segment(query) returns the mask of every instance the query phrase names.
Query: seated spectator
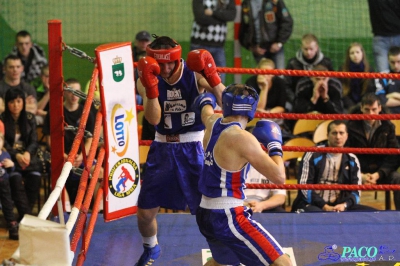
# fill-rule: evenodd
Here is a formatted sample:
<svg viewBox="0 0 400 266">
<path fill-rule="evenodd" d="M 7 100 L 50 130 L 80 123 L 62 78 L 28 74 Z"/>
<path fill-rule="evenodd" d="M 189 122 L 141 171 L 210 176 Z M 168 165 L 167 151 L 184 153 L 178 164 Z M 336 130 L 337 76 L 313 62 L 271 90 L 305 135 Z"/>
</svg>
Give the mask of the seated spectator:
<svg viewBox="0 0 400 266">
<path fill-rule="evenodd" d="M 6 92 L 10 89 L 19 89 L 25 93 L 25 97 L 24 98 L 26 111 L 36 115 L 37 110 L 36 91 L 34 87 L 28 83 L 27 83 L 20 79 L 24 68 L 20 58 L 14 55 L 10 55 L 5 58 L 4 63 L 3 70 L 5 74 L 4 78 L 0 82 L 0 97 L 4 99 Z M 0 113 L 3 113 L 5 109 L 4 102 L 0 107 Z"/>
<path fill-rule="evenodd" d="M 375 79 L 376 93 L 380 99 L 381 103 L 388 108 L 388 112 L 397 114 L 400 113 L 400 80 L 396 79 Z M 392 46 L 388 52 L 388 59 L 389 63 L 390 73 L 400 73 L 400 47 L 396 46 Z"/>
<path fill-rule="evenodd" d="M 286 199 L 286 190 L 282 189 L 245 189 L 245 193 L 246 197 L 245 201 L 245 205 L 250 207 L 253 212 L 286 212 L 284 208 L 282 207 L 285 203 Z M 251 166 L 247 176 L 246 183 L 259 184 L 268 184 L 272 182 L 261 174 Z"/>
<path fill-rule="evenodd" d="M 375 90 L 374 81 L 371 79 L 353 78 L 346 78 L 340 79 L 343 89 L 343 96 L 342 98 L 345 110 L 349 113 L 351 113 L 353 108 L 359 108 L 359 104 L 361 100 L 361 98 L 366 92 L 370 92 Z M 367 59 L 365 51 L 363 47 L 360 43 L 355 42 L 351 43 L 346 52 L 345 61 L 339 70 L 339 71 L 350 72 L 374 72 L 370 65 Z"/>
<path fill-rule="evenodd" d="M 6 90 L 5 97 L 5 111 L 0 117 L 4 124 L 5 128 L 5 142 L 4 147 L 10 154 L 12 159 L 15 164 L 15 169 L 18 174 L 9 176 L 13 195 L 15 190 L 20 189 L 19 187 L 14 187 L 15 178 L 20 174 L 23 178 L 26 193 L 31 211 L 38 198 L 41 182 L 41 175 L 39 172 L 39 167 L 37 155 L 38 144 L 37 139 L 36 122 L 35 117 L 32 113 L 25 111 L 25 93 L 21 90 L 17 88 Z"/>
<path fill-rule="evenodd" d="M 296 113 L 307 113 L 315 111 L 326 114 L 336 114 L 343 113 L 342 92 L 342 87 L 340 82 L 337 78 L 321 77 L 304 77 L 298 82 L 296 90 L 295 101 L 293 112 Z M 314 71 L 327 71 L 328 69 L 322 65 L 318 65 L 313 68 Z"/>
<path fill-rule="evenodd" d="M 34 85 L 36 89 L 37 99 L 38 103 L 37 104 L 37 108 L 36 117 L 37 125 L 43 125 L 44 121 L 44 119 L 46 116 L 49 109 L 50 92 L 49 85 L 49 67 L 50 66 L 46 65 L 42 68 L 40 78 L 40 82 Z"/>
<path fill-rule="evenodd" d="M 319 47 L 319 42 L 316 36 L 310 33 L 303 35 L 301 42 L 301 48 L 296 52 L 296 56 L 288 60 L 288 63 L 286 69 L 291 70 L 312 70 L 315 66 L 320 65 L 324 66 L 328 71 L 334 71 L 333 66 L 330 58 L 325 57 Z M 286 79 L 294 94 L 295 93 L 297 84 L 301 77 L 302 76 L 285 76 Z"/>
<path fill-rule="evenodd" d="M 285 112 L 286 94 L 281 92 L 287 88 L 286 81 L 278 76 L 267 74 L 261 74 L 259 75 L 255 75 L 247 79 L 245 83 L 255 89 L 259 95 L 259 101 L 257 107 L 257 111 L 263 113 L 281 113 Z M 259 61 L 258 68 L 261 69 L 266 69 L 270 70 L 275 69 L 275 64 L 271 59 L 263 58 Z"/>
<path fill-rule="evenodd" d="M 15 168 L 14 163 L 11 159 L 10 154 L 3 148 L 4 144 L 4 134 L 0 132 L 0 202 L 2 207 L 2 211 L 7 224 L 7 226 L 9 233 L 9 239 L 14 240 L 19 240 L 18 227 L 18 222 L 14 215 L 13 208 L 14 206 L 9 179 Z M 20 197 L 27 202 L 26 195 L 22 194 L 23 195 L 19 194 L 14 196 L 15 200 L 15 204 L 19 204 L 21 202 Z M 19 214 L 21 218 L 26 214 L 30 213 L 28 209 L 23 209 L 18 208 L 18 210 L 22 210 L 22 213 Z"/>
<path fill-rule="evenodd" d="M 75 96 L 71 91 L 64 91 L 64 121 L 68 126 L 79 127 L 80 119 L 82 115 L 84 106 L 80 101 L 79 97 Z M 77 194 L 80 180 L 80 176 L 71 172 L 66 182 L 65 187 L 69 196 L 71 205 L 74 204 Z M 72 147 L 73 142 L 75 137 L 75 133 L 71 131 L 65 131 L 64 140 L 64 159 L 67 159 Z M 95 119 L 94 112 L 90 112 L 88 118 L 85 129 L 93 134 Z M 73 163 L 73 167 L 78 168 L 84 168 L 82 151 L 80 148 Z M 65 81 L 65 82 L 71 89 L 79 91 L 81 90 L 81 86 L 78 80 L 71 78 Z M 50 113 L 48 113 L 43 127 L 43 135 L 50 136 Z M 92 140 L 92 136 L 84 139 L 85 152 L 88 154 Z M 46 139 L 51 150 L 52 149 L 50 138 Z"/>
<path fill-rule="evenodd" d="M 298 184 L 346 184 L 361 185 L 360 163 L 354 154 L 336 153 L 306 152 L 303 157 L 299 167 Z M 314 212 L 321 211 L 332 212 L 355 211 L 371 211 L 376 209 L 359 204 L 360 198 L 360 192 L 357 190 L 352 191 L 346 190 L 298 190 L 298 194 L 293 204 L 292 211 L 307 212 Z M 344 147 L 348 137 L 345 121 L 335 120 L 328 125 L 328 139 L 327 146 L 330 147 L 340 148 Z"/>
<path fill-rule="evenodd" d="M 40 75 L 42 67 L 47 64 L 47 60 L 43 48 L 36 44 L 32 42 L 31 34 L 23 29 L 16 34 L 16 43 L 12 51 L 9 55 L 16 56 L 21 59 L 22 64 L 24 68 L 21 76 L 22 80 L 28 83 L 32 82 L 36 78 Z M 2 65 L 5 65 L 4 61 Z"/>
<path fill-rule="evenodd" d="M 395 133 L 395 126 L 389 120 L 380 120 L 370 119 L 368 120 L 353 120 L 348 122 L 347 127 L 349 131 L 349 137 L 345 146 L 360 148 L 399 148 L 398 142 Z M 366 154 L 359 154 L 358 157 L 361 167 L 361 173 L 363 184 L 400 184 L 400 173 L 396 171 L 399 165 L 398 155 Z M 381 104 L 379 97 L 372 93 L 366 93 L 361 100 L 361 109 L 356 113 L 369 114 L 381 114 L 383 110 Z M 393 191 L 396 210 L 400 210 L 400 191 Z"/>
</svg>

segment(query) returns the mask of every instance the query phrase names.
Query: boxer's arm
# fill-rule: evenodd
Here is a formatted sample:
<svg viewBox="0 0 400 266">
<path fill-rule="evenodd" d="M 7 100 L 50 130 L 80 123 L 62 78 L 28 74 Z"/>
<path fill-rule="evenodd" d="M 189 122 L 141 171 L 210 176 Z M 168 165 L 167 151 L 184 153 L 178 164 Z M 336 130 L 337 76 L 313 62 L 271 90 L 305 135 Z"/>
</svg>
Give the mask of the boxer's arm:
<svg viewBox="0 0 400 266">
<path fill-rule="evenodd" d="M 212 93 L 213 93 L 217 100 L 216 103 L 217 101 L 218 106 L 222 107 L 222 93 L 225 88 L 225 86 L 223 83 L 219 83 L 217 86 L 213 87 L 210 86 L 205 78 L 199 73 L 195 72 L 198 86 L 200 94 L 201 93 L 203 93 L 205 91 Z"/>
<path fill-rule="evenodd" d="M 214 109 L 216 106 L 216 99 L 214 95 L 211 93 L 207 92 L 201 94 L 197 96 L 192 104 L 191 109 L 197 114 L 201 114 L 201 118 L 204 125 L 207 121 L 214 113 Z"/>
<path fill-rule="evenodd" d="M 158 100 L 158 94 L 159 96 L 158 87 L 158 80 L 157 76 L 160 72 L 159 66 L 156 60 L 151 57 L 147 56 L 140 59 L 138 63 L 138 70 L 139 78 L 137 82 L 138 93 L 142 96 L 143 100 L 144 111 L 144 115 L 150 124 L 155 125 L 159 124 L 161 120 L 161 107 Z"/>
<path fill-rule="evenodd" d="M 149 100 L 146 96 L 146 91 L 140 80 L 141 79 L 138 79 L 137 84 L 137 88 L 139 93 L 142 97 L 143 99 L 144 115 L 146 119 L 150 124 L 155 125 L 159 124 L 161 120 L 161 107 L 158 98 L 150 99 Z"/>
</svg>

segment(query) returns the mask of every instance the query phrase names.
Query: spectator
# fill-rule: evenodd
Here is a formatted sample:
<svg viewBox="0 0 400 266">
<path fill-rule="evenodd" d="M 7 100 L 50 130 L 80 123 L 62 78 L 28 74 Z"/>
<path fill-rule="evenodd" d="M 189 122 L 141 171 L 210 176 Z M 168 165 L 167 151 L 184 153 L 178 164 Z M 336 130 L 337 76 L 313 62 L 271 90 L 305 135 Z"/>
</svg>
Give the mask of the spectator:
<svg viewBox="0 0 400 266">
<path fill-rule="evenodd" d="M 336 114 L 343 113 L 342 92 L 342 87 L 340 82 L 337 78 L 321 77 L 304 77 L 298 82 L 296 90 L 295 102 L 293 110 L 296 113 L 307 113 L 315 111 L 326 114 Z M 314 71 L 327 71 L 328 69 L 322 65 L 318 65 L 313 68 Z"/>
<path fill-rule="evenodd" d="M 41 182 L 41 175 L 39 171 L 39 161 L 37 155 L 38 144 L 37 139 L 36 123 L 35 116 L 31 113 L 25 110 L 25 93 L 21 90 L 17 88 L 7 90 L 5 97 L 5 110 L 0 117 L 4 124 L 5 128 L 5 142 L 4 147 L 10 154 L 15 166 L 16 173 L 10 175 L 10 182 L 13 195 L 15 191 L 21 191 L 19 179 L 19 174 L 22 175 L 26 193 L 29 203 L 29 209 L 32 210 L 34 205 L 36 202 L 39 194 Z"/>
<path fill-rule="evenodd" d="M 349 137 L 345 146 L 351 147 L 364 148 L 398 148 L 398 142 L 395 133 L 395 127 L 389 120 L 380 120 L 370 119 L 368 120 L 355 120 L 349 121 L 347 126 L 349 133 Z M 398 164 L 398 155 L 366 154 L 359 154 L 358 157 L 361 167 L 361 173 L 363 184 L 400 184 L 400 173 L 397 172 Z M 382 111 L 381 103 L 378 97 L 373 93 L 367 93 L 362 97 L 360 110 L 362 114 L 380 114 Z M 400 210 L 400 191 L 394 191 L 394 201 L 396 210 Z"/>
<path fill-rule="evenodd" d="M 77 127 L 79 126 L 80 120 L 83 112 L 84 106 L 80 101 L 79 97 L 75 96 L 71 91 L 64 91 L 64 106 L 63 110 L 64 114 L 64 121 L 68 126 Z M 71 205 L 74 204 L 77 194 L 80 180 L 80 176 L 71 172 L 66 182 L 65 187 L 69 196 Z M 66 130 L 64 136 L 64 159 L 67 159 L 72 147 L 73 142 L 76 134 L 72 131 Z M 93 134 L 94 130 L 95 116 L 94 112 L 90 112 L 87 121 L 85 130 L 86 130 Z M 74 78 L 70 78 L 65 81 L 69 88 L 77 91 L 81 91 L 81 86 L 78 80 Z M 73 167 L 78 168 L 84 168 L 82 151 L 80 147 L 73 163 Z M 46 137 L 50 135 L 50 113 L 48 113 L 43 127 L 43 133 Z M 89 151 L 92 140 L 92 137 L 85 137 L 84 142 L 86 155 Z M 50 138 L 46 139 L 51 150 L 51 143 Z"/>
<path fill-rule="evenodd" d="M 204 163 L 202 144 L 204 126 L 202 125 L 199 114 L 195 114 L 190 108 L 196 96 L 207 90 L 215 93 L 221 105 L 221 94 L 224 87 L 216 70 L 216 66 L 210 52 L 201 49 L 189 52 L 186 62 L 181 59 L 181 46 L 168 36 L 155 36 L 155 40 L 147 47 L 147 56 L 139 60 L 138 67 L 140 78 L 137 83 L 138 91 L 143 98 L 145 117 L 156 129 L 155 139 L 152 143 L 148 155 L 141 189 L 138 200 L 138 210 L 137 214 L 139 230 L 143 238 L 144 251 L 139 260 L 135 265 L 139 266 L 148 265 L 159 257 L 161 250 L 157 240 L 157 227 L 156 216 L 160 207 L 178 210 L 185 210 L 188 204 L 191 213 L 195 214 L 201 196 L 198 190 L 198 179 Z M 186 123 L 184 119 L 187 113 L 189 117 Z M 199 72 L 203 73 L 203 78 Z"/>
<path fill-rule="evenodd" d="M 286 199 L 286 190 L 282 189 L 250 189 L 246 188 L 244 192 L 246 196 L 245 202 L 245 206 L 250 207 L 254 213 L 259 212 L 265 213 L 270 212 L 287 212 L 282 206 L 284 206 Z M 272 182 L 256 170 L 251 165 L 248 173 L 246 183 L 253 184 L 269 184 Z"/>
<path fill-rule="evenodd" d="M 259 74 L 251 77 L 246 80 L 246 84 L 254 88 L 258 93 L 260 98 L 257 107 L 257 112 L 268 113 L 281 113 L 285 112 L 286 94 L 281 92 L 287 87 L 286 83 L 283 79 L 278 76 L 273 75 L 269 74 Z M 264 70 L 264 69 L 271 70 L 275 68 L 274 62 L 270 59 L 262 58 L 258 64 L 258 68 Z"/>
<path fill-rule="evenodd" d="M 287 85 L 284 79 L 280 78 L 281 77 L 268 74 L 261 74 L 259 75 L 255 75 L 247 79 L 245 83 L 255 89 L 259 95 L 259 99 L 257 107 L 257 111 L 263 113 L 285 113 L 286 94 L 281 92 L 287 89 Z M 258 69 L 266 69 L 270 70 L 275 68 L 274 62 L 270 59 L 262 58 L 258 64 Z M 281 119 L 272 119 L 282 127 L 284 125 L 284 121 Z"/>
<path fill-rule="evenodd" d="M 308 152 L 303 155 L 299 168 L 298 184 L 334 184 L 361 185 L 361 179 L 360 164 L 356 156 L 350 153 L 334 153 Z M 298 194 L 293 204 L 292 211 L 299 211 L 312 212 L 321 211 L 332 212 L 355 211 L 372 211 L 376 209 L 359 204 L 360 198 L 360 191 L 356 190 L 305 190 L 298 190 Z M 335 120 L 328 124 L 327 143 L 327 147 L 343 148 L 348 138 L 348 134 L 345 122 L 340 120 Z"/>
<path fill-rule="evenodd" d="M 400 4 L 398 1 L 386 0 L 368 0 L 370 19 L 373 35 L 373 49 L 375 65 L 378 72 L 388 72 L 388 50 L 393 46 L 400 46 Z"/>
<path fill-rule="evenodd" d="M 150 44 L 151 40 L 151 37 L 149 32 L 145 31 L 141 31 L 136 34 L 136 35 L 133 48 L 132 49 L 134 62 L 138 62 L 140 58 L 146 56 L 146 47 Z M 136 103 L 137 105 L 141 105 L 143 104 L 143 100 L 137 90 L 137 85 L 136 88 Z M 137 66 L 135 69 L 135 83 L 136 83 L 139 77 L 137 70 Z"/>
<path fill-rule="evenodd" d="M 194 21 L 192 26 L 190 50 L 201 49 L 205 49 L 209 51 L 213 57 L 217 66 L 220 67 L 226 67 L 226 58 L 224 46 L 228 28 L 226 22 L 233 21 L 236 15 L 236 8 L 234 0 L 192 0 L 192 9 L 194 16 Z M 225 74 L 221 74 L 222 84 L 225 80 Z"/>
<path fill-rule="evenodd" d="M 149 32 L 145 31 L 141 31 L 136 34 L 133 50 L 134 61 L 137 62 L 143 57 L 146 56 L 146 47 L 150 44 L 151 40 L 151 36 Z M 142 133 L 141 140 L 154 140 L 155 135 L 155 131 L 154 126 L 149 123 L 143 115 L 142 126 Z M 136 105 L 143 105 L 143 99 L 140 95 L 137 89 L 137 84 L 136 87 Z M 135 69 L 135 81 L 136 84 L 139 77 L 137 67 Z"/>
<path fill-rule="evenodd" d="M 240 24 L 239 41 L 243 47 L 251 51 L 257 63 L 264 57 L 272 59 L 275 63 L 277 69 L 284 69 L 285 65 L 284 51 L 283 46 L 288 40 L 290 38 L 293 28 L 293 20 L 283 0 L 278 1 L 272 0 L 258 0 L 254 1 L 248 0 L 244 0 L 242 3 L 241 23 Z"/>
<path fill-rule="evenodd" d="M 400 113 L 400 80 L 396 79 L 375 79 L 376 93 L 380 99 L 381 103 L 387 107 L 390 113 L 396 113 L 396 114 Z M 388 56 L 389 65 L 390 69 L 390 73 L 400 73 L 400 46 L 394 46 L 389 49 Z"/>
<path fill-rule="evenodd" d="M 2 208 L 3 214 L 6 221 L 9 234 L 9 239 L 14 240 L 19 240 L 18 227 L 18 222 L 15 218 L 13 210 L 14 205 L 11 190 L 9 178 L 10 178 L 10 174 L 14 171 L 15 167 L 10 155 L 4 148 L 3 150 L 4 142 L 4 134 L 0 132 L 0 201 Z M 27 206 L 27 201 L 25 193 L 22 194 L 18 193 L 19 194 L 13 195 L 15 204 L 19 204 L 21 203 L 20 199 L 25 200 L 25 206 Z M 21 219 L 26 214 L 30 213 L 28 209 L 24 210 L 19 208 L 17 209 L 24 211 L 20 215 Z M 17 177 L 21 180 L 21 176 Z"/>
<path fill-rule="evenodd" d="M 4 63 L 3 70 L 5 74 L 4 78 L 0 82 L 0 97 L 4 99 L 6 92 L 10 89 L 19 89 L 24 92 L 26 96 L 24 97 L 26 110 L 27 111 L 35 115 L 37 111 L 36 91 L 34 87 L 28 83 L 24 82 L 21 78 L 21 74 L 24 68 L 20 58 L 14 55 L 10 55 L 5 58 Z M 4 104 L 0 106 L 0 113 L 3 113 L 5 109 L 4 102 L 1 102 Z"/>
<path fill-rule="evenodd" d="M 331 60 L 323 54 L 319 47 L 319 42 L 316 36 L 310 33 L 303 35 L 301 42 L 301 49 L 296 52 L 296 56 L 290 59 L 289 60 L 286 69 L 291 70 L 312 70 L 315 66 L 320 65 L 325 66 L 327 70 L 332 71 L 334 70 Z M 300 76 L 286 76 L 287 81 L 294 94 L 296 89 Z"/>
<path fill-rule="evenodd" d="M 282 158 L 282 139 L 279 127 L 275 122 L 267 120 L 257 122 L 252 134 L 244 130 L 248 122 L 253 119 L 258 99 L 256 91 L 251 87 L 241 84 L 232 84 L 225 89 L 222 95 L 223 116 L 219 114 L 214 114 L 215 98 L 210 92 L 197 97 L 192 109 L 197 113 L 201 113 L 202 120 L 206 127 L 206 133 L 204 138 L 205 160 L 204 167 L 199 182 L 199 189 L 202 194 L 202 198 L 196 216 L 196 220 L 201 232 L 206 239 L 213 256 L 205 265 L 271 265 L 291 265 L 290 259 L 284 252 L 276 240 L 258 223 L 252 217 L 252 209 L 243 206 L 245 182 L 250 164 L 263 175 L 268 176 L 271 181 L 277 184 L 283 184 L 285 180 L 285 170 Z M 268 154 L 264 152 L 259 142 L 268 148 Z M 247 108 L 237 108 L 239 106 Z"/>
<path fill-rule="evenodd" d="M 150 44 L 151 40 L 151 36 L 149 32 L 144 30 L 139 32 L 138 32 L 135 37 L 134 45 L 132 49 L 134 62 L 138 62 L 140 58 L 146 56 L 146 47 Z M 139 76 L 136 76 L 136 80 L 138 77 Z"/>
<path fill-rule="evenodd" d="M 22 80 L 28 83 L 32 82 L 36 78 L 40 75 L 42 67 L 47 64 L 47 60 L 43 48 L 36 44 L 32 42 L 31 34 L 23 29 L 16 34 L 16 43 L 12 51 L 9 55 L 14 55 L 21 59 L 24 68 L 21 76 Z M 5 65 L 5 63 L 2 64 Z"/>
<path fill-rule="evenodd" d="M 345 110 L 351 114 L 353 108 L 359 108 L 359 102 L 361 101 L 361 97 L 367 92 L 374 91 L 374 84 L 373 80 L 369 79 L 355 78 L 346 78 L 340 79 L 343 89 L 343 96 L 342 98 Z M 367 59 L 365 51 L 363 47 L 360 43 L 355 42 L 351 43 L 346 52 L 345 61 L 339 71 L 350 72 L 373 72 L 373 70 L 370 66 Z"/>
<path fill-rule="evenodd" d="M 49 67 L 50 66 L 46 65 L 42 68 L 40 78 L 41 82 L 36 85 L 37 102 L 38 100 L 37 106 L 36 119 L 37 125 L 43 125 L 44 121 L 45 118 L 49 109 L 50 92 L 49 85 Z"/>
</svg>

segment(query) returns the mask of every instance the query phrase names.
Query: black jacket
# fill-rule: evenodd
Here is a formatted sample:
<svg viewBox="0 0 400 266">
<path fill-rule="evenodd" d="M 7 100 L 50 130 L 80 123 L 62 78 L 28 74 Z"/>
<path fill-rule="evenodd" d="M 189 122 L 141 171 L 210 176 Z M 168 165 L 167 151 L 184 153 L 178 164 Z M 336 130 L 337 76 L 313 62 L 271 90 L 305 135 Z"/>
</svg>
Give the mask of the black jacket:
<svg viewBox="0 0 400 266">
<path fill-rule="evenodd" d="M 293 27 L 293 20 L 283 1 L 263 0 L 262 6 L 262 10 L 259 15 L 261 35 L 261 40 L 258 44 L 255 39 L 255 26 L 251 8 L 250 0 L 244 0 L 242 4 L 241 21 L 240 25 L 239 40 L 242 46 L 248 49 L 252 46 L 257 44 L 261 47 L 267 49 L 275 42 L 286 43 L 292 33 Z"/>
<path fill-rule="evenodd" d="M 330 78 L 328 82 L 328 93 L 329 99 L 326 103 L 320 97 L 315 105 L 310 100 L 313 94 L 314 85 L 312 81 L 309 77 L 305 77 L 300 80 L 297 85 L 294 105 L 293 110 L 294 113 L 308 113 L 314 111 L 326 114 L 335 114 L 344 113 L 342 98 L 342 89 L 341 84 L 339 80 L 335 78 Z"/>
<path fill-rule="evenodd" d="M 317 65 L 322 65 L 326 67 L 329 71 L 334 71 L 333 65 L 331 59 L 324 56 L 324 54 L 320 51 L 319 50 L 313 59 L 314 60 L 308 61 L 303 57 L 302 51 L 300 48 L 296 53 L 295 57 L 289 59 L 288 62 L 286 69 L 291 70 L 310 70 Z M 293 91 L 294 94 L 298 82 L 302 77 L 300 76 L 285 76 L 285 78 L 290 87 Z"/>
<path fill-rule="evenodd" d="M 389 121 L 385 120 L 381 120 L 381 126 L 378 127 L 369 142 L 365 136 L 363 120 L 353 120 L 348 122 L 347 126 L 348 130 L 348 139 L 346 143 L 346 147 L 371 148 L 398 148 L 398 142 L 395 133 L 395 126 Z M 385 182 L 384 179 L 387 178 L 392 171 L 396 171 L 399 166 L 398 155 L 367 154 L 358 154 L 358 158 L 360 162 L 362 173 L 371 173 L 378 172 L 380 177 L 378 183 Z"/>
<path fill-rule="evenodd" d="M 23 144 L 24 146 L 24 150 L 29 152 L 31 156 L 31 160 L 35 156 L 39 145 L 38 144 L 37 138 L 36 121 L 35 117 L 32 113 L 26 112 L 27 116 L 27 121 L 28 123 L 26 129 L 27 130 L 26 139 L 22 139 Z M 4 124 L 4 126 L 8 134 L 5 134 L 4 148 L 10 153 L 12 159 L 16 164 L 16 155 L 20 152 L 14 147 L 15 137 L 15 123 L 9 123 L 4 120 L 4 112 L 0 117 Z"/>
<path fill-rule="evenodd" d="M 316 206 L 322 209 L 325 204 L 331 205 L 333 206 L 341 203 L 346 202 L 348 208 L 359 203 L 359 190 L 349 191 L 341 191 L 339 196 L 334 203 L 327 203 L 320 195 L 317 190 L 299 190 L 298 195 L 293 204 L 292 210 L 295 211 L 304 207 L 309 204 Z M 306 152 L 299 166 L 298 183 L 301 184 L 321 184 L 322 175 L 323 175 L 326 164 L 327 153 L 310 152 Z M 351 184 L 358 185 L 360 176 L 358 176 L 359 166 L 357 163 L 357 157 L 353 154 L 348 154 L 344 153 L 342 157 L 337 184 Z"/>
</svg>

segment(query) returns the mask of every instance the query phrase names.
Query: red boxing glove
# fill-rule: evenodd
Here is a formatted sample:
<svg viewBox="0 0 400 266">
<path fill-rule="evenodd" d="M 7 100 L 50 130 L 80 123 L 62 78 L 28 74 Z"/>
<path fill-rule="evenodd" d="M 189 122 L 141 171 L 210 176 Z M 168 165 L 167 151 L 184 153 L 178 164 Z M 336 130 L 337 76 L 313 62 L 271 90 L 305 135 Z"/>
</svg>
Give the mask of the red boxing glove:
<svg viewBox="0 0 400 266">
<path fill-rule="evenodd" d="M 199 49 L 197 50 L 193 50 L 188 53 L 187 61 L 187 65 L 190 70 L 201 73 L 205 78 L 211 87 L 214 87 L 221 83 L 221 79 L 217 71 L 215 63 L 213 58 L 211 54 L 207 50 L 203 49 Z"/>
<path fill-rule="evenodd" d="M 147 56 L 146 56 L 144 57 L 143 57 L 139 60 L 137 68 L 138 68 L 139 77 L 142 83 L 146 90 L 146 94 L 147 98 L 152 99 L 157 98 L 159 95 L 158 86 L 158 82 L 159 82 L 157 77 L 160 73 L 160 69 L 159 65 L 155 59 L 151 57 Z"/>
</svg>

